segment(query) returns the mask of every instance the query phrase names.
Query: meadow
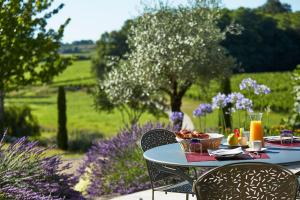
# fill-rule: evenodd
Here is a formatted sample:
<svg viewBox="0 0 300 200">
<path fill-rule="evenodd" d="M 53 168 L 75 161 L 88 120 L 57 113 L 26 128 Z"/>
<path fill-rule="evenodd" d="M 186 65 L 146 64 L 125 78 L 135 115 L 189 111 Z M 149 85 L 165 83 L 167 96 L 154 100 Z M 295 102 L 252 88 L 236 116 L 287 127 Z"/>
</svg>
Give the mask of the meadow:
<svg viewBox="0 0 300 200">
<path fill-rule="evenodd" d="M 23 88 L 15 92 L 11 92 L 6 100 L 6 104 L 19 106 L 26 105 L 30 106 L 42 129 L 42 134 L 38 139 L 47 143 L 55 143 L 55 139 L 57 124 L 57 107 L 56 103 L 57 93 L 57 86 L 62 85 L 67 89 L 67 105 L 68 131 L 71 139 L 76 140 L 80 140 L 84 138 L 91 138 L 110 137 L 114 135 L 124 127 L 121 114 L 116 110 L 110 113 L 96 110 L 94 105 L 93 94 L 94 85 L 97 84 L 96 78 L 91 74 L 91 64 L 89 60 L 83 61 L 76 61 L 50 83 L 46 85 L 37 85 Z M 238 85 L 243 78 L 250 77 L 256 79 L 259 83 L 268 85 L 273 92 L 265 99 L 264 103 L 270 103 L 272 111 L 270 114 L 269 121 L 270 126 L 279 124 L 283 118 L 287 118 L 289 110 L 291 109 L 293 104 L 292 87 L 290 79 L 290 72 L 274 73 L 246 74 L 233 75 L 231 81 L 232 91 L 238 91 Z M 199 120 L 191 116 L 193 111 L 200 102 L 208 102 L 219 90 L 217 83 L 213 82 L 204 90 L 200 90 L 198 86 L 193 86 L 187 93 L 183 101 L 182 110 L 190 116 L 197 128 Z M 168 123 L 169 121 L 167 116 L 158 119 L 155 117 L 145 112 L 140 121 L 142 124 L 148 121 L 156 122 L 157 121 Z M 217 127 L 218 122 L 217 111 L 207 116 L 207 127 Z M 233 116 L 234 125 L 237 126 L 237 115 Z M 261 102 L 256 99 L 254 101 L 255 105 L 260 105 Z"/>
</svg>

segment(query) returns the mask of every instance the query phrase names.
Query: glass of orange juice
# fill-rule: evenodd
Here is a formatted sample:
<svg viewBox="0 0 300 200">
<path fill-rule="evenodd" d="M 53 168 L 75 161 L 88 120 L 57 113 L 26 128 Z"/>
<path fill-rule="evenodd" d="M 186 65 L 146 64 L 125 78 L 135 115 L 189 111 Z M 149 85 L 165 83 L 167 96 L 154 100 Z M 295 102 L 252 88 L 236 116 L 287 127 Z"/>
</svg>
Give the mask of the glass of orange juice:
<svg viewBox="0 0 300 200">
<path fill-rule="evenodd" d="M 262 113 L 250 113 L 251 122 L 250 123 L 250 132 L 249 145 L 253 144 L 252 143 L 252 141 L 258 140 L 262 141 L 262 146 L 264 146 L 263 134 L 262 117 Z"/>
</svg>

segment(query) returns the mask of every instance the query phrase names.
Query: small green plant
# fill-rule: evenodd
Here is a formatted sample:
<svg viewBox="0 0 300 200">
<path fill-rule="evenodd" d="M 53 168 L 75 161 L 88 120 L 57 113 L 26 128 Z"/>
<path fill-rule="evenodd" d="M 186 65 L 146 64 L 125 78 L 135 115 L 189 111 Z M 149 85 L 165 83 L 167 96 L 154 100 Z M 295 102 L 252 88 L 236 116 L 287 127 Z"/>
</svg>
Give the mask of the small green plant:
<svg viewBox="0 0 300 200">
<path fill-rule="evenodd" d="M 58 96 L 57 100 L 58 112 L 58 127 L 57 140 L 57 144 L 60 149 L 67 150 L 68 148 L 68 139 L 66 123 L 67 124 L 66 105 L 66 99 L 64 87 L 60 86 L 58 89 Z"/>
<path fill-rule="evenodd" d="M 18 107 L 14 106 L 10 106 L 5 108 L 5 119 L 4 123 L 5 127 L 8 127 L 8 136 L 11 137 L 34 136 L 36 136 L 40 135 L 40 128 L 37 120 L 32 114 L 30 107 L 26 106 Z"/>
<path fill-rule="evenodd" d="M 296 69 L 294 71 L 292 75 L 293 85 L 294 103 L 294 107 L 292 111 L 292 113 L 289 120 L 289 124 L 291 125 L 293 129 L 297 129 L 300 128 L 300 65 L 298 65 Z"/>
</svg>

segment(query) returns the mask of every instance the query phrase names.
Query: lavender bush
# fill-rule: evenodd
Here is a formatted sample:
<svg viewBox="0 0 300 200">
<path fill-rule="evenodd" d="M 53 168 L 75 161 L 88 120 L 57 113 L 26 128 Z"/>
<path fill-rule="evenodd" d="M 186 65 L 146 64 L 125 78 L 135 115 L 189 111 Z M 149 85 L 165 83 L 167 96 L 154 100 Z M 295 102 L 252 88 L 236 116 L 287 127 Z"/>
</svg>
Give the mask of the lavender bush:
<svg viewBox="0 0 300 200">
<path fill-rule="evenodd" d="M 45 156 L 45 149 L 38 148 L 36 142 L 28 142 L 25 138 L 21 138 L 7 148 L 3 148 L 3 141 L 1 141 L 0 148 L 0 174 L 1 172 L 0 181 L 0 199 L 35 200 L 54 200 L 73 199 L 71 200 L 83 199 L 80 193 L 77 192 L 72 189 L 76 180 L 70 176 L 72 175 L 63 174 L 62 171 L 70 167 L 67 165 L 61 166 L 62 162 L 58 156 L 50 156 L 52 157 Z"/>
<path fill-rule="evenodd" d="M 171 111 L 170 118 L 170 119 L 173 123 L 174 128 L 177 132 L 178 131 L 182 128 L 183 119 L 184 117 L 184 113 L 182 112 L 177 111 L 173 111 L 172 113 Z"/>
<path fill-rule="evenodd" d="M 83 178 L 88 179 L 88 184 L 84 192 L 87 196 L 92 197 L 102 196 L 102 195 L 115 193 L 122 194 L 126 194 L 150 188 L 150 181 L 148 177 L 147 170 L 145 162 L 142 158 L 142 152 L 139 146 L 139 141 L 143 133 L 155 128 L 165 128 L 171 130 L 170 126 L 165 127 L 165 125 L 149 123 L 143 126 L 135 125 L 131 127 L 123 130 L 113 138 L 100 140 L 94 144 L 88 152 L 81 166 L 78 171 L 80 175 L 76 178 Z"/>
</svg>

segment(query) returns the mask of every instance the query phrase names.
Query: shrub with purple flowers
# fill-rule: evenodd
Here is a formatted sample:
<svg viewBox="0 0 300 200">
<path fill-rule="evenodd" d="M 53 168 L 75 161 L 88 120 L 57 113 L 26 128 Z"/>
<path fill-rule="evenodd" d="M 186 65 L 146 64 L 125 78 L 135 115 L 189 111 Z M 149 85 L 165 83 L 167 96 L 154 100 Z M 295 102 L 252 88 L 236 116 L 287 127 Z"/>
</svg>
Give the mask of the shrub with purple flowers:
<svg viewBox="0 0 300 200">
<path fill-rule="evenodd" d="M 212 98 L 212 108 L 215 109 L 220 109 L 226 107 L 229 102 L 228 103 L 228 99 L 225 94 L 219 93 L 217 95 Z"/>
<path fill-rule="evenodd" d="M 240 84 L 240 90 L 246 90 L 250 91 L 251 89 L 256 87 L 257 85 L 257 84 L 256 80 L 254 80 L 250 78 L 246 78 L 245 80 L 244 78 Z"/>
<path fill-rule="evenodd" d="M 253 94 L 258 96 L 260 103 L 260 112 L 263 112 L 264 104 L 264 100 L 263 95 L 266 95 L 271 93 L 271 92 L 270 88 L 265 85 L 261 84 L 258 84 L 257 81 L 250 78 L 245 78 L 247 79 L 243 79 L 240 85 L 240 90 L 247 90 L 248 94 L 248 97 L 251 98 Z"/>
<path fill-rule="evenodd" d="M 165 127 L 161 124 L 153 124 L 149 123 L 143 126 L 134 125 L 131 127 L 123 130 L 113 138 L 100 140 L 93 144 L 93 145 L 86 155 L 83 163 L 77 172 L 79 172 L 78 179 L 82 178 L 87 180 L 87 184 L 84 193 L 91 198 L 108 194 L 118 193 L 119 194 L 126 194 L 150 188 L 151 187 L 147 172 L 146 163 L 142 158 L 143 156 L 138 143 L 143 133 L 155 128 L 165 128 L 171 130 L 170 126 Z"/>
<path fill-rule="evenodd" d="M 171 112 L 170 116 L 170 120 L 174 123 L 173 124 L 175 130 L 180 130 L 182 128 L 182 124 L 184 115 L 184 113 L 175 111 L 173 112 Z"/>
<path fill-rule="evenodd" d="M 52 157 L 45 156 L 45 149 L 38 148 L 36 142 L 28 142 L 25 138 L 21 138 L 7 148 L 4 148 L 3 141 L 1 141 L 0 148 L 0 171 L 1 175 L 0 180 L 0 199 L 33 200 L 45 200 L 84 199 L 79 192 L 74 191 L 72 188 L 75 184 L 75 180 L 71 175 L 62 173 L 64 170 L 69 168 L 69 164 L 62 166 L 62 162 L 58 156 L 50 156 Z"/>
<path fill-rule="evenodd" d="M 227 128 L 226 129 L 226 124 L 224 116 L 224 109 L 230 102 L 229 103 L 228 98 L 225 94 L 219 93 L 217 95 L 212 98 L 212 109 L 218 109 L 218 113 L 220 125 L 220 131 L 224 133 L 226 132 Z"/>
<path fill-rule="evenodd" d="M 231 110 L 231 112 L 237 112 L 238 114 L 238 126 L 240 129 L 241 125 L 241 121 L 240 112 L 245 110 L 244 128 L 245 126 L 247 116 L 247 112 L 253 112 L 252 107 L 253 105 L 252 100 L 251 100 L 247 98 L 242 94 L 238 92 L 233 92 L 227 96 L 228 100 L 228 102 L 230 102 L 232 107 Z"/>
<path fill-rule="evenodd" d="M 193 112 L 193 116 L 196 117 L 200 118 L 199 119 L 200 131 L 201 131 L 205 132 L 206 130 L 206 115 L 212 112 L 212 108 L 211 104 L 203 103 L 204 104 L 200 104 Z M 202 127 L 202 122 L 201 118 L 203 117 L 204 118 L 203 122 L 203 126 Z"/>
<path fill-rule="evenodd" d="M 263 112 L 264 108 L 264 102 L 263 104 L 264 99 L 264 95 L 266 95 L 270 93 L 271 92 L 270 88 L 265 85 L 259 84 L 258 85 L 257 81 L 250 78 L 245 78 L 247 79 L 243 79 L 239 86 L 240 90 L 246 90 L 249 96 L 248 97 L 250 98 L 246 98 L 243 93 L 235 92 L 231 93 L 226 96 L 225 94 L 219 93 L 214 97 L 212 99 L 212 108 L 214 109 L 218 109 L 219 111 L 219 117 L 222 125 L 222 129 L 226 131 L 226 125 L 225 127 L 223 108 L 227 106 L 231 106 L 230 113 L 235 112 L 239 113 L 238 114 L 239 128 L 241 124 L 240 121 L 241 121 L 240 116 L 240 111 L 245 111 L 245 114 L 244 127 L 246 126 L 247 118 L 247 112 L 253 112 L 253 103 L 252 99 L 249 99 L 254 95 L 255 95 L 259 98 L 260 104 L 260 111 Z M 268 113 L 270 109 L 266 109 Z M 195 115 L 197 112 L 199 111 L 195 111 Z"/>
</svg>

